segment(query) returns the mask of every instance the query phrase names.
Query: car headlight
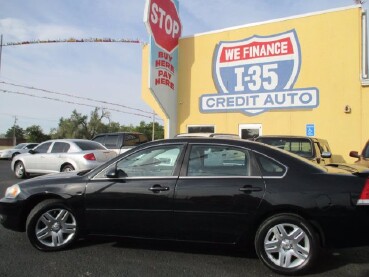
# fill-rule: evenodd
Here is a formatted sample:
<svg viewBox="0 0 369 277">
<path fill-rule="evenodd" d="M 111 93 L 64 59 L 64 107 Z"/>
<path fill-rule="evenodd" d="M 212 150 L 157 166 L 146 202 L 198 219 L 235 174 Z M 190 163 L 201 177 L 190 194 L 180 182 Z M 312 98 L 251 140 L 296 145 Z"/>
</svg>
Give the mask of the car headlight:
<svg viewBox="0 0 369 277">
<path fill-rule="evenodd" d="M 5 194 L 5 198 L 9 199 L 13 199 L 17 197 L 20 193 L 21 191 L 19 186 L 17 185 L 19 184 L 14 184 L 16 185 L 13 185 L 7 188 Z"/>
</svg>

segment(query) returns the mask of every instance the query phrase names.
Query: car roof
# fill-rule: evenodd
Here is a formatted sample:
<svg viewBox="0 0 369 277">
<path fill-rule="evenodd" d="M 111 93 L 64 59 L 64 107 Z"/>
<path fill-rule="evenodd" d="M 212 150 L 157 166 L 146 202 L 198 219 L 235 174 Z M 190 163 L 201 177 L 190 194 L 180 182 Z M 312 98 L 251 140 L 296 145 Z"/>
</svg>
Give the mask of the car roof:
<svg viewBox="0 0 369 277">
<path fill-rule="evenodd" d="M 100 136 L 103 135 L 111 135 L 126 134 L 142 134 L 144 133 L 136 132 L 132 132 L 126 131 L 128 132 L 113 132 L 109 133 L 111 132 L 105 133 L 100 133 L 95 135 L 94 137 Z"/>
<path fill-rule="evenodd" d="M 79 142 L 77 141 L 91 142 L 96 143 L 92 141 L 87 139 L 51 139 L 53 140 L 48 140 L 44 142 Z"/>
<path fill-rule="evenodd" d="M 183 137 L 230 137 L 234 138 L 238 137 L 239 139 L 239 135 L 235 134 L 225 133 L 179 133 L 181 134 L 177 134 L 174 138 Z"/>
<path fill-rule="evenodd" d="M 254 139 L 256 140 L 260 138 L 273 138 L 290 139 L 306 139 L 318 141 L 326 141 L 326 140 L 314 137 L 303 136 L 289 135 L 261 135 L 263 136 L 259 136 L 256 138 Z"/>
</svg>

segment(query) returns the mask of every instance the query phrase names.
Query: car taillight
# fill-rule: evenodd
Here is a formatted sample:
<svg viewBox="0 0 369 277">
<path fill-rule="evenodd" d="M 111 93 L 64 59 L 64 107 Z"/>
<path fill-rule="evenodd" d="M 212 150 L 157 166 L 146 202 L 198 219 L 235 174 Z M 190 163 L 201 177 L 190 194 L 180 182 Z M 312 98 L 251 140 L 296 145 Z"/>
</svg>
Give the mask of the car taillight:
<svg viewBox="0 0 369 277">
<path fill-rule="evenodd" d="M 369 179 L 367 179 L 363 189 L 361 193 L 360 197 L 357 203 L 357 205 L 369 205 Z"/>
<path fill-rule="evenodd" d="M 92 153 L 88 153 L 90 154 L 85 154 L 83 157 L 87 160 L 95 161 L 96 159 L 95 155 Z"/>
</svg>

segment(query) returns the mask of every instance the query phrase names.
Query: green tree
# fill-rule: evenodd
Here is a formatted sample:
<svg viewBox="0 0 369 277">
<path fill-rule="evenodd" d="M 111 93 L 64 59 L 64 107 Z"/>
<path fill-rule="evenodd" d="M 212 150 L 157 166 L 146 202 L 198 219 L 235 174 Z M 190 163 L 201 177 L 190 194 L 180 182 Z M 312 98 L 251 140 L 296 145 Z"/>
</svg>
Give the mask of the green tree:
<svg viewBox="0 0 369 277">
<path fill-rule="evenodd" d="M 25 132 L 25 136 L 28 142 L 42 142 L 51 138 L 50 135 L 48 135 L 44 134 L 42 128 L 38 125 L 33 125 L 31 126 L 26 128 Z"/>
<path fill-rule="evenodd" d="M 139 132 L 144 134 L 149 138 L 147 139 L 152 140 L 153 131 L 153 127 L 152 122 L 150 123 L 146 123 L 143 121 L 141 121 L 139 126 L 135 127 L 134 130 L 134 131 Z M 164 138 L 164 128 L 156 122 L 154 124 L 154 140 L 160 139 Z"/>
<path fill-rule="evenodd" d="M 18 125 L 14 125 L 14 126 L 8 129 L 5 135 L 6 138 L 13 138 L 14 134 L 14 130 L 15 132 L 15 137 L 18 139 L 24 139 L 24 130 L 20 127 Z"/>
<path fill-rule="evenodd" d="M 119 130 L 120 127 L 118 123 L 114 123 L 104 124 L 102 119 L 107 119 L 110 123 L 110 113 L 103 109 L 95 108 L 90 115 L 89 119 L 87 115 L 83 115 L 74 110 L 69 118 L 62 118 L 59 120 L 59 124 L 58 128 L 54 129 L 52 136 L 54 139 L 59 138 L 71 138 L 92 139 L 97 133 L 112 132 L 111 127 L 115 131 Z"/>
<path fill-rule="evenodd" d="M 91 112 L 90 117 L 90 119 L 87 125 L 88 134 L 88 138 L 91 139 L 96 135 L 99 133 L 109 132 L 109 125 L 104 124 L 102 121 L 104 118 L 109 120 L 110 123 L 110 114 L 107 110 L 102 109 L 100 114 L 99 111 L 101 109 L 95 108 L 95 110 Z"/>
<path fill-rule="evenodd" d="M 68 138 L 77 138 L 92 139 L 96 135 L 100 133 L 123 132 L 140 132 L 146 135 L 151 141 L 153 128 L 151 123 L 146 123 L 142 120 L 139 126 L 128 125 L 128 126 L 121 125 L 117 122 L 112 122 L 110 119 L 110 113 L 103 109 L 95 108 L 91 113 L 89 119 L 87 115 L 83 115 L 74 110 L 69 118 L 60 118 L 58 128 L 51 130 L 51 137 L 55 139 Z M 154 123 L 155 130 L 155 139 L 160 139 L 164 137 L 164 128 L 156 122 Z M 107 123 L 102 122 L 104 119 L 108 121 Z"/>
<path fill-rule="evenodd" d="M 80 113 L 78 113 L 75 109 L 69 119 L 68 118 L 64 119 L 63 116 L 59 121 L 59 125 L 58 127 L 52 136 L 54 139 L 59 138 L 89 138 L 88 130 L 87 125 L 88 125 L 87 120 L 88 118 L 85 114 L 84 116 Z"/>
</svg>

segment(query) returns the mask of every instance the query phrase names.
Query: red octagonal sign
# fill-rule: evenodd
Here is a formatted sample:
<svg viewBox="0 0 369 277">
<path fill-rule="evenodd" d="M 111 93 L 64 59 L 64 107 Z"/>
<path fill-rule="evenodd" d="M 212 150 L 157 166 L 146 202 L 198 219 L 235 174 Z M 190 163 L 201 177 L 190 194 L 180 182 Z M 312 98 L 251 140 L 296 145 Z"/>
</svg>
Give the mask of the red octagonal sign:
<svg viewBox="0 0 369 277">
<path fill-rule="evenodd" d="M 156 44 L 161 48 L 165 50 L 171 54 L 178 45 L 178 40 L 181 35 L 182 28 L 178 12 L 173 0 L 147 0 L 146 4 L 144 20 L 149 33 L 151 33 L 154 39 Z"/>
</svg>

